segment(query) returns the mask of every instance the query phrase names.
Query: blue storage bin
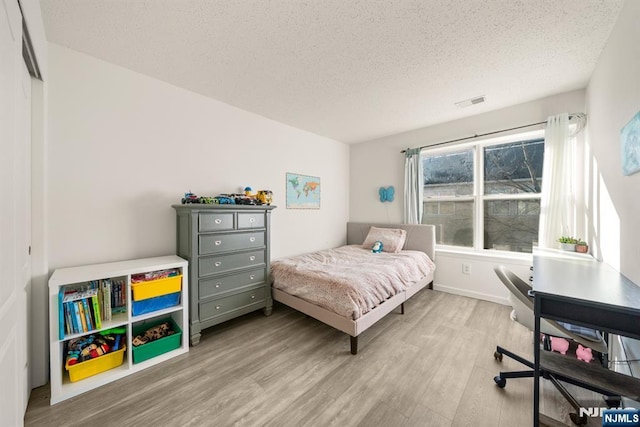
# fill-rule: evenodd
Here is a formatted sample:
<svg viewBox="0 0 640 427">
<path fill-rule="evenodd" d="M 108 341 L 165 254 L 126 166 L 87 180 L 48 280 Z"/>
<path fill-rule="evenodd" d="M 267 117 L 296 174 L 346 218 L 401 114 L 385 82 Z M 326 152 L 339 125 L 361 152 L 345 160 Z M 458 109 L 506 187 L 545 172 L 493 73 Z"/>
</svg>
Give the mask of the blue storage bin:
<svg viewBox="0 0 640 427">
<path fill-rule="evenodd" d="M 134 316 L 137 316 L 163 309 L 178 305 L 180 302 L 180 298 L 181 292 L 168 294 L 157 297 L 145 299 L 140 301 L 132 301 L 132 311 Z"/>
</svg>

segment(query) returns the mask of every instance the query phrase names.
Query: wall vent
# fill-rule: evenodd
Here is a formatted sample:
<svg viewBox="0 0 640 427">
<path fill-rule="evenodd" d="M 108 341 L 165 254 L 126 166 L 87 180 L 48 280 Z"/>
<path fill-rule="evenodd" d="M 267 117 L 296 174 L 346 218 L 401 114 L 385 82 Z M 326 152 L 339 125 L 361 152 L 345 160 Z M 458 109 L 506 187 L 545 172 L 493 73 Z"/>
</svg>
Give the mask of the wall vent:
<svg viewBox="0 0 640 427">
<path fill-rule="evenodd" d="M 483 96 L 479 96 L 455 103 L 455 105 L 459 108 L 463 108 L 478 104 L 483 103 L 486 101 L 486 96 L 482 95 Z"/>
</svg>

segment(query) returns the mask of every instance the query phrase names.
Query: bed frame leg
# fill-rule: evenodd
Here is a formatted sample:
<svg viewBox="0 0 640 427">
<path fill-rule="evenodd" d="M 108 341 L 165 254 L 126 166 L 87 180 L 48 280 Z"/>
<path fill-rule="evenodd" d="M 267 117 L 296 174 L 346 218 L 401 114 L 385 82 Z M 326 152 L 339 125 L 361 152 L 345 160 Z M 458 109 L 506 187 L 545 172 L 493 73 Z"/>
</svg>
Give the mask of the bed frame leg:
<svg viewBox="0 0 640 427">
<path fill-rule="evenodd" d="M 358 337 L 356 336 L 350 336 L 350 341 L 351 353 L 352 355 L 356 355 L 357 353 L 358 341 Z"/>
<path fill-rule="evenodd" d="M 405 310 L 404 303 L 401 303 L 400 308 L 401 306 L 401 314 L 403 315 L 405 314 Z"/>
</svg>

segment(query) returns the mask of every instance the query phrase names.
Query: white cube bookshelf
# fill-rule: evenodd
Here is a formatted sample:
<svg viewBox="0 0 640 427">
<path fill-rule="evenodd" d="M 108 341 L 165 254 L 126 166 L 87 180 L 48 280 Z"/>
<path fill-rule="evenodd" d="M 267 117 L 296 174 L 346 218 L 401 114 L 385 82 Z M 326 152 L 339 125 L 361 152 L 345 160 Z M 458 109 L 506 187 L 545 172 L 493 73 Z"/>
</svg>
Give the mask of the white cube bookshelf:
<svg viewBox="0 0 640 427">
<path fill-rule="evenodd" d="M 151 258 L 56 269 L 49 280 L 49 309 L 51 405 L 57 403 L 185 353 L 189 351 L 188 300 L 188 262 L 177 255 Z M 110 321 L 103 321 L 100 328 L 81 333 L 61 335 L 59 304 L 60 289 L 79 287 L 94 280 L 119 279 L 125 284 L 126 298 L 125 312 L 114 315 Z M 65 365 L 65 345 L 71 339 L 115 328 L 126 328 L 124 359 L 122 365 L 71 383 Z M 133 315 L 133 305 L 131 285 L 131 275 L 154 272 L 168 269 L 178 269 L 181 275 L 179 304 L 169 307 L 163 308 L 140 315 Z M 179 347 L 138 363 L 134 363 L 132 349 L 133 329 L 158 320 L 170 318 L 182 331 Z"/>
</svg>

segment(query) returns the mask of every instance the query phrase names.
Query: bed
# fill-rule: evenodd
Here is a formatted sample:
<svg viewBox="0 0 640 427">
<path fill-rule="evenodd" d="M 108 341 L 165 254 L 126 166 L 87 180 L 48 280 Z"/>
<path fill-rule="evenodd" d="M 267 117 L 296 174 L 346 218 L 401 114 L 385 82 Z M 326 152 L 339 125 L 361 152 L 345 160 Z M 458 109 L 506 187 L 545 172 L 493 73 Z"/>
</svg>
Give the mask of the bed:
<svg viewBox="0 0 640 427">
<path fill-rule="evenodd" d="M 317 252 L 273 261 L 271 270 L 273 299 L 350 335 L 350 354 L 357 354 L 358 346 L 358 336 L 375 323 L 397 308 L 404 314 L 404 303 L 422 289 L 432 285 L 435 266 L 432 261 L 435 257 L 435 227 L 430 225 L 387 224 L 348 222 L 347 227 L 347 245 L 334 250 Z M 418 267 L 406 266 L 407 271 L 399 273 L 399 278 L 383 283 L 372 291 L 383 299 L 372 308 L 368 296 L 362 304 L 351 311 L 345 307 L 338 309 L 326 305 L 326 291 L 321 292 L 325 300 L 314 301 L 303 293 L 304 288 L 318 288 L 322 286 L 337 288 L 334 283 L 358 278 L 351 276 L 352 272 L 345 273 L 331 263 L 346 264 L 352 261 L 339 260 L 341 256 L 349 257 L 353 253 L 361 257 L 359 252 L 365 252 L 374 257 L 381 254 L 372 254 L 370 249 L 363 249 L 363 243 L 368 243 L 372 237 L 368 234 L 372 226 L 389 232 L 403 230 L 407 237 L 398 254 L 400 258 L 417 258 L 422 264 Z M 369 266 L 362 274 L 365 282 L 373 278 L 369 273 L 392 278 L 382 265 L 373 267 Z M 319 259 L 330 267 L 310 277 L 305 276 L 307 263 L 313 271 L 320 268 L 309 260 Z M 319 284 L 317 276 L 322 276 L 328 281 L 328 285 Z M 384 254 L 375 261 L 390 258 L 390 254 Z M 287 274 L 283 273 L 285 265 L 293 269 Z M 337 295 L 335 300 L 345 300 L 344 294 Z M 428 268 L 424 267 L 422 258 L 427 258 Z M 355 258 L 354 263 L 359 264 L 361 258 Z M 336 288 L 336 293 L 344 291 Z"/>
</svg>

